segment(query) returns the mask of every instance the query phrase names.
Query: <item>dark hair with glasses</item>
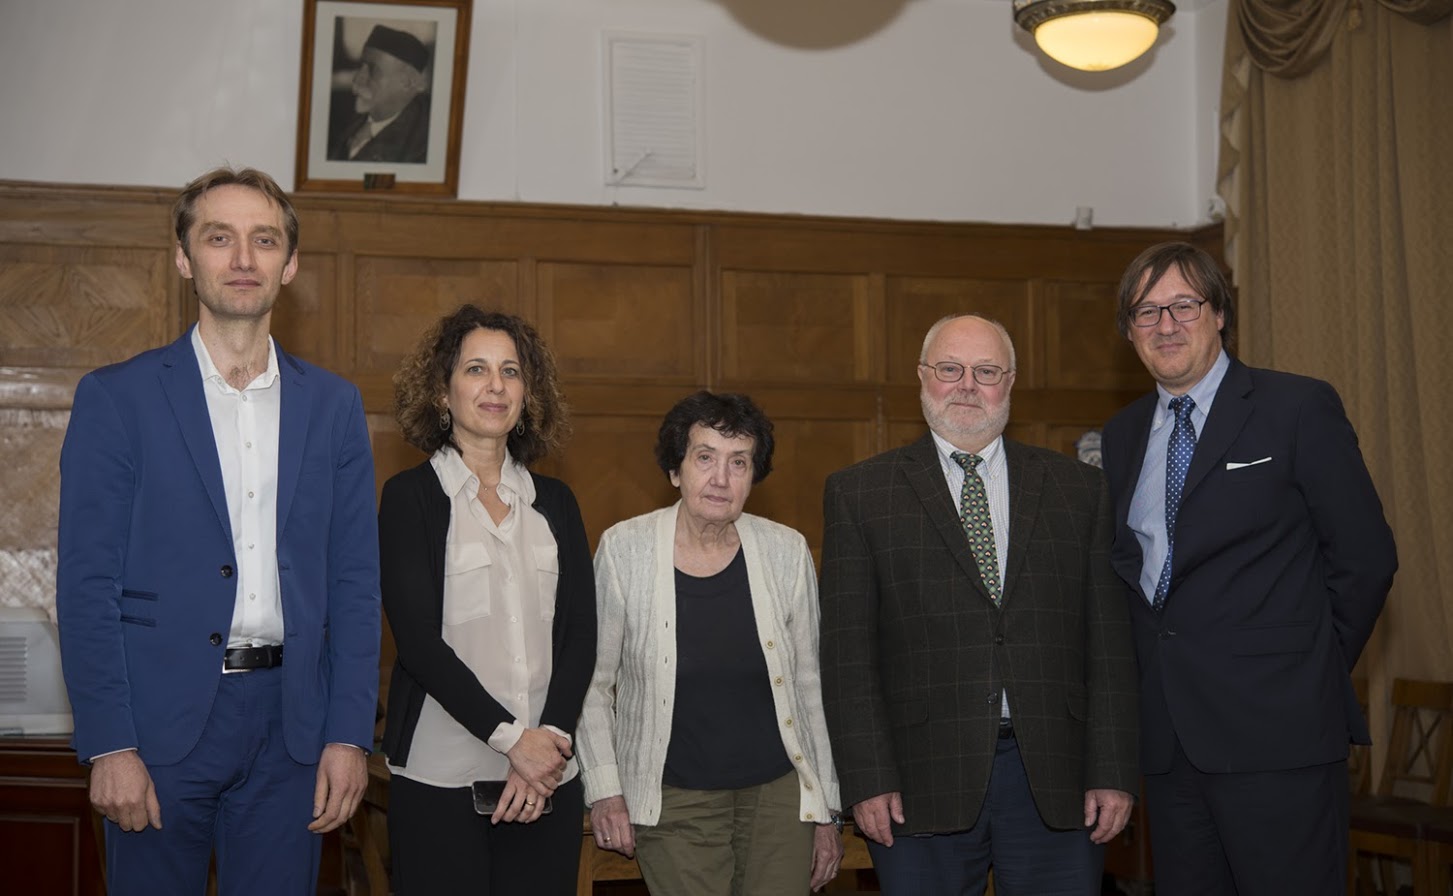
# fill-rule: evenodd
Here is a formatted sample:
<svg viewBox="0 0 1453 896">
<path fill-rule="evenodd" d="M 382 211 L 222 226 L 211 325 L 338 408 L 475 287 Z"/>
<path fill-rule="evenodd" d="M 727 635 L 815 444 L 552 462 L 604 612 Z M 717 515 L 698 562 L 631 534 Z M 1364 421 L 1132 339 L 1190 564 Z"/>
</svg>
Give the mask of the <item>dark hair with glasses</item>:
<svg viewBox="0 0 1453 896">
<path fill-rule="evenodd" d="M 1157 283 L 1174 266 L 1199 297 L 1211 306 L 1211 310 L 1222 315 L 1224 324 L 1220 332 L 1222 345 L 1229 352 L 1234 348 L 1235 314 L 1230 287 L 1217 261 L 1204 251 L 1186 242 L 1165 242 L 1147 248 L 1132 262 L 1123 275 L 1118 290 L 1117 325 L 1122 336 L 1129 337 L 1136 306 L 1141 305 Z M 1167 311 L 1173 318 L 1184 322 L 1195 319 L 1205 309 L 1197 304 L 1195 316 L 1183 317 L 1188 310 Z"/>
</svg>

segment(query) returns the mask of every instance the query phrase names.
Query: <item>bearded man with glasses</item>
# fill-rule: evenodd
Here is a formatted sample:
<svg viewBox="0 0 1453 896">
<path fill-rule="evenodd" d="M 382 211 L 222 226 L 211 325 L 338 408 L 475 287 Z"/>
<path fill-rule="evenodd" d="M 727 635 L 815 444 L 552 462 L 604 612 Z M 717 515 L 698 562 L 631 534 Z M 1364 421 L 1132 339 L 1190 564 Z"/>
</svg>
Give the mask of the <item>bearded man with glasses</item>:
<svg viewBox="0 0 1453 896">
<path fill-rule="evenodd" d="M 821 594 L 823 696 L 843 801 L 866 837 L 883 893 L 893 896 L 982 895 L 990 865 L 999 896 L 1090 896 L 1101 892 L 1103 845 L 1125 826 L 1137 785 L 1135 673 L 1127 610 L 1108 557 L 1112 526 L 1109 495 L 1101 471 L 1060 454 L 1003 438 L 1015 376 L 1015 350 L 1003 326 L 975 315 L 958 315 L 936 322 L 925 338 L 918 368 L 922 410 L 931 431 L 916 442 L 836 472 L 827 480 Z"/>
<path fill-rule="evenodd" d="M 1235 319 L 1229 285 L 1212 257 L 1187 243 L 1165 243 L 1149 248 L 1130 265 L 1120 283 L 1118 323 L 1158 386 L 1106 424 L 1101 448 L 1118 521 L 1112 555 L 1128 597 L 1141 673 L 1141 756 L 1158 894 L 1324 894 L 1344 891 L 1348 845 L 1347 761 L 1349 742 L 1371 742 L 1349 675 L 1376 623 L 1398 563 L 1392 533 L 1337 392 L 1327 382 L 1244 365 L 1227 354 Z"/>
</svg>

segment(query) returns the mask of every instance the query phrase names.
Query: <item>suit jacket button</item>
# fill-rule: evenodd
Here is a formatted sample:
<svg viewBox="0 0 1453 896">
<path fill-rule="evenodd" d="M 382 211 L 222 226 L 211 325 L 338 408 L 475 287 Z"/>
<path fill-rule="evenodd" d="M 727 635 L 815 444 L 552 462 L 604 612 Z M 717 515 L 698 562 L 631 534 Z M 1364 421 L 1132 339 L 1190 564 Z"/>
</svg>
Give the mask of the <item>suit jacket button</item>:
<svg viewBox="0 0 1453 896">
<path fill-rule="evenodd" d="M 222 565 L 219 570 L 220 574 L 223 578 L 230 578 L 233 574 L 234 570 L 231 565 Z"/>
<path fill-rule="evenodd" d="M 1003 645 L 1005 641 L 1004 636 L 1000 635 L 995 637 L 994 643 L 997 645 Z"/>
<path fill-rule="evenodd" d="M 222 636 L 218 633 L 213 632 L 209 637 L 209 642 L 214 646 L 219 646 L 222 642 Z"/>
</svg>

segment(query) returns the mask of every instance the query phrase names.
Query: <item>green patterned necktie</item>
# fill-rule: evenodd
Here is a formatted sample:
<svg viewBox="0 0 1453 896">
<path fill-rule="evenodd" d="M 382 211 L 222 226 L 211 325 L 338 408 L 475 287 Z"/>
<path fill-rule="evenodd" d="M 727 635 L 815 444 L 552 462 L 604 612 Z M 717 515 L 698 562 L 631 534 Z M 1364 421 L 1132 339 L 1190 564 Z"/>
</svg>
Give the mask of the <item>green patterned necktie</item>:
<svg viewBox="0 0 1453 896">
<path fill-rule="evenodd" d="M 983 461 L 980 456 L 963 452 L 953 452 L 951 456 L 965 471 L 960 501 L 960 516 L 974 557 L 987 590 L 997 605 L 1001 599 L 1001 588 L 994 534 L 985 487 L 976 467 Z"/>
</svg>

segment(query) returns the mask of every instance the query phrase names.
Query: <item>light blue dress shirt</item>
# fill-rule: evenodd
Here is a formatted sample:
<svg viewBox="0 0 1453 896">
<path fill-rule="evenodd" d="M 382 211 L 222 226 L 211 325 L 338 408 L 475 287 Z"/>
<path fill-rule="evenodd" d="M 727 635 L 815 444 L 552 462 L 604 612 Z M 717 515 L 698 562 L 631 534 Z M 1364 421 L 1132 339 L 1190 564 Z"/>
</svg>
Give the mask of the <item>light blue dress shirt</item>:
<svg viewBox="0 0 1453 896">
<path fill-rule="evenodd" d="M 1174 415 L 1169 409 L 1169 401 L 1176 396 L 1157 385 L 1158 398 L 1153 415 L 1143 463 L 1128 515 L 1128 525 L 1135 534 L 1143 553 L 1143 563 L 1139 582 L 1143 598 L 1152 604 L 1156 587 L 1167 556 L 1167 534 L 1165 520 L 1165 496 L 1168 444 L 1173 427 Z M 1192 415 L 1198 443 L 1203 433 L 1214 399 L 1230 363 L 1229 357 L 1223 349 L 1207 374 L 1188 391 L 1195 404 Z"/>
</svg>

